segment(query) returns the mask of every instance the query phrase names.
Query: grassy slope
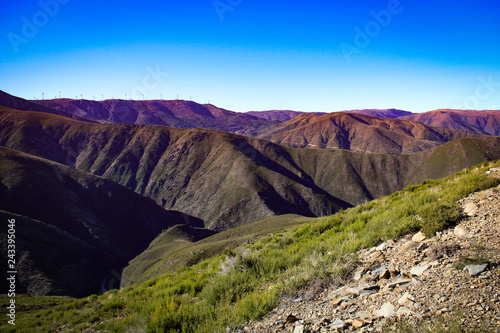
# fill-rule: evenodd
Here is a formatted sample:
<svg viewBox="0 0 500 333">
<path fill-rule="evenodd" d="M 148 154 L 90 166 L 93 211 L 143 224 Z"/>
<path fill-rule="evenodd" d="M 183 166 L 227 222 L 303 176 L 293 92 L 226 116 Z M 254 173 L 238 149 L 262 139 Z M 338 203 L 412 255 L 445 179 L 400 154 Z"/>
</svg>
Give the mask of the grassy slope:
<svg viewBox="0 0 500 333">
<path fill-rule="evenodd" d="M 182 226 L 175 226 L 158 236 L 145 251 L 131 261 L 122 274 L 122 287 L 147 280 L 165 273 L 174 272 L 179 268 L 185 266 L 191 266 L 203 260 L 233 249 L 243 244 L 266 234 L 288 230 L 292 227 L 310 222 L 314 219 L 297 215 L 288 214 L 273 217 L 257 222 L 241 226 L 224 231 L 198 241 L 192 239 L 193 232 L 181 230 Z"/>
<path fill-rule="evenodd" d="M 190 332 L 225 331 L 226 326 L 236 326 L 248 320 L 258 319 L 275 306 L 283 293 L 293 293 L 313 279 L 343 278 L 355 264 L 355 257 L 349 254 L 361 248 L 373 246 L 384 240 L 394 238 L 419 229 L 425 221 L 417 218 L 417 214 L 436 205 L 450 204 L 472 192 L 497 183 L 484 173 L 487 169 L 500 164 L 497 162 L 466 170 L 441 180 L 427 181 L 422 184 L 338 213 L 332 216 L 316 219 L 304 225 L 295 227 L 288 231 L 262 236 L 233 250 L 171 273 L 153 279 L 139 285 L 111 291 L 99 297 L 90 297 L 36 311 L 18 311 L 17 328 L 27 331 L 48 331 L 64 325 L 63 331 L 79 331 L 89 327 L 114 331 L 136 330 L 143 329 L 149 332 Z M 4 317 L 1 328 L 6 332 L 13 331 L 5 323 Z"/>
</svg>

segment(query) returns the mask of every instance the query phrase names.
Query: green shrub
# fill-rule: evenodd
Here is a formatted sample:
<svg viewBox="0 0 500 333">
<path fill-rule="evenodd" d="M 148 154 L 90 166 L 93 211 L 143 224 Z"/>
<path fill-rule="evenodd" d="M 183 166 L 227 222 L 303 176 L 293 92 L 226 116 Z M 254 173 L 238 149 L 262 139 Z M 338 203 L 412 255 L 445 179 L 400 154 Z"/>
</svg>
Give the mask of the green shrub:
<svg viewBox="0 0 500 333">
<path fill-rule="evenodd" d="M 478 189 L 481 191 L 500 185 L 500 178 L 494 178 L 488 177 L 488 178 L 482 181 L 478 184 Z"/>
<path fill-rule="evenodd" d="M 460 256 L 458 261 L 454 264 L 454 267 L 458 270 L 463 270 L 463 268 L 469 265 L 479 265 L 489 263 L 489 262 L 490 261 L 485 258 L 481 257 L 474 257 L 474 258 L 466 256 Z"/>
<path fill-rule="evenodd" d="M 420 209 L 419 214 L 422 219 L 421 224 L 422 228 L 422 232 L 428 237 L 433 237 L 437 231 L 441 231 L 452 225 L 457 223 L 460 219 L 461 211 L 457 204 L 453 203 L 444 203 L 436 202 L 434 203 L 425 205 Z"/>
</svg>

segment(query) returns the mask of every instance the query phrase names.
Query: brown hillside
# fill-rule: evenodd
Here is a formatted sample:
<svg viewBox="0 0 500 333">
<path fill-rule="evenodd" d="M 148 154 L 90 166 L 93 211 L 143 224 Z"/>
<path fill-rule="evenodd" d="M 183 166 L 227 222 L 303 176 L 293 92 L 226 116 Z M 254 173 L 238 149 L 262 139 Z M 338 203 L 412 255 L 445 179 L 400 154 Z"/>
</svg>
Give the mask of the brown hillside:
<svg viewBox="0 0 500 333">
<path fill-rule="evenodd" d="M 419 122 L 431 126 L 450 129 L 466 130 L 488 135 L 500 136 L 500 110 L 486 110 L 482 111 L 470 110 L 455 110 L 443 109 L 402 117 L 402 118 Z"/>
<path fill-rule="evenodd" d="M 320 116 L 309 114 L 302 114 L 286 122 L 276 125 L 269 131 L 259 136 L 273 142 L 294 147 L 307 147 L 329 149 L 345 149 L 362 152 L 397 154 L 416 152 L 431 148 L 452 140 L 465 137 L 475 137 L 480 134 L 462 131 L 429 127 L 419 123 L 406 120 L 376 117 L 359 114 L 339 112 Z"/>
</svg>

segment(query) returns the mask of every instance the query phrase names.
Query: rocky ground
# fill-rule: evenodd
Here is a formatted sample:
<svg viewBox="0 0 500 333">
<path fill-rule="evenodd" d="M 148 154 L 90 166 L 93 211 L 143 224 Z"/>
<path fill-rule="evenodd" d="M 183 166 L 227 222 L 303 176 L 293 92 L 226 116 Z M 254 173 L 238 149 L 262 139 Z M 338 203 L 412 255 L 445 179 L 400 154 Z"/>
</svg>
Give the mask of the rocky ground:
<svg viewBox="0 0 500 333">
<path fill-rule="evenodd" d="M 352 276 L 344 285 L 320 286 L 314 295 L 305 294 L 296 298 L 283 299 L 279 306 L 260 322 L 252 323 L 237 331 L 252 332 L 291 332 L 296 333 L 319 332 L 370 332 L 393 331 L 397 325 L 403 322 L 414 328 L 447 319 L 445 326 L 459 325 L 463 328 L 474 327 L 483 332 L 500 332 L 500 187 L 472 194 L 458 203 L 464 210 L 465 218 L 456 227 L 437 234 L 432 240 L 419 233 L 399 239 L 390 240 L 376 247 L 360 251 L 361 263 Z"/>
</svg>

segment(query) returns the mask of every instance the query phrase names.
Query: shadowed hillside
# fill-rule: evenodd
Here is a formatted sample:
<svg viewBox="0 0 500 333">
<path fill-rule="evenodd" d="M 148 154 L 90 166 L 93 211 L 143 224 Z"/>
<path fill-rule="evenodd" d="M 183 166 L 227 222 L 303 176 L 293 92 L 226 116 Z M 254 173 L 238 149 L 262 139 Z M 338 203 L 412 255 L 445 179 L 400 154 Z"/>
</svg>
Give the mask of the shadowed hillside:
<svg viewBox="0 0 500 333">
<path fill-rule="evenodd" d="M 109 180 L 31 155 L 0 147 L 0 208 L 3 216 L 16 219 L 17 269 L 20 273 L 17 287 L 19 293 L 28 293 L 38 295 L 48 294 L 82 296 L 98 292 L 102 281 L 114 269 L 119 271 L 127 261 L 143 251 L 154 238 L 163 230 L 174 225 L 189 223 L 196 227 L 203 227 L 203 221 L 177 212 L 166 211 L 155 204 L 152 200 L 141 196 Z M 1 239 L 2 254 L 6 256 L 6 235 L 4 229 Z"/>
<path fill-rule="evenodd" d="M 479 136 L 479 134 L 463 131 L 435 128 L 411 121 L 376 117 L 359 114 L 338 112 L 319 116 L 308 114 L 302 114 L 288 121 L 276 125 L 269 131 L 258 137 L 277 143 L 295 147 L 302 147 L 338 149 L 347 149 L 352 151 L 395 154 L 412 153 L 428 149 L 458 138 Z"/>
</svg>

